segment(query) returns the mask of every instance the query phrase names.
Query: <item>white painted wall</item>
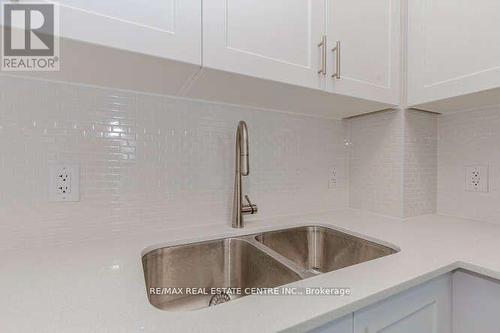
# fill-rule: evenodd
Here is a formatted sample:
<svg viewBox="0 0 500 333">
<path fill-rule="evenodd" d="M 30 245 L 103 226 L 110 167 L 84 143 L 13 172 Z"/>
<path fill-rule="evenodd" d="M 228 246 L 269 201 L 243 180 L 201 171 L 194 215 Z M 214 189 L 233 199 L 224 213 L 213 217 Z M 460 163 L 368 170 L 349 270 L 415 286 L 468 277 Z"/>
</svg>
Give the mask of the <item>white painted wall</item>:
<svg viewBox="0 0 500 333">
<path fill-rule="evenodd" d="M 348 189 L 343 127 L 340 121 L 294 115 L 262 110 L 105 89 L 0 76 L 0 248 L 14 248 L 30 241 L 34 247 L 48 242 L 66 242 L 125 235 L 160 228 L 175 228 L 205 224 L 230 224 L 234 172 L 234 139 L 237 121 L 247 120 L 250 136 L 251 174 L 245 181 L 250 197 L 260 206 L 256 218 L 330 210 L 347 207 Z M 48 203 L 48 166 L 50 162 L 79 163 L 81 171 L 81 201 L 76 203 Z M 328 189 L 328 176 L 332 166 L 337 168 L 338 180 L 336 190 Z"/>
<path fill-rule="evenodd" d="M 500 106 L 477 110 L 473 110 L 439 116 L 439 149 L 438 172 L 438 213 L 442 214 L 486 221 L 500 224 L 500 129 Z M 465 191 L 465 169 L 466 165 L 484 165 L 489 167 L 489 192 L 485 193 L 469 192 Z"/>
</svg>

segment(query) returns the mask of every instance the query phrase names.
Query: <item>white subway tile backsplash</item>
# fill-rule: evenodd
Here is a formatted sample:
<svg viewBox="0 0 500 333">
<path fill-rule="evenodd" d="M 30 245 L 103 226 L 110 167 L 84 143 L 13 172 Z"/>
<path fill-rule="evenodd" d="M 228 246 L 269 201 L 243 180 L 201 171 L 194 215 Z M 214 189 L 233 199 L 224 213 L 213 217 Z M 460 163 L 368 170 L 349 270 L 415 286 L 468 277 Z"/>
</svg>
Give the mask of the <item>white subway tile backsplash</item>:
<svg viewBox="0 0 500 333">
<path fill-rule="evenodd" d="M 478 110 L 444 115 L 439 116 L 439 149 L 438 172 L 438 213 L 443 214 L 486 221 L 500 224 L 500 186 L 499 182 L 500 168 L 500 106 Z M 485 193 L 465 191 L 465 168 L 473 165 L 487 166 L 489 170 L 489 191 Z"/>
<path fill-rule="evenodd" d="M 370 114 L 349 119 L 350 129 L 349 137 L 350 143 L 350 207 L 366 210 L 386 215 L 401 216 L 403 199 L 402 186 L 402 165 L 401 160 L 403 149 L 403 111 L 393 110 Z"/>
<path fill-rule="evenodd" d="M 437 136 L 438 132 L 437 127 L 438 115 L 433 113 L 425 112 L 414 110 L 406 110 L 405 115 L 404 173 L 404 209 L 403 216 L 408 217 L 426 214 L 431 214 L 436 212 L 437 189 Z"/>
<path fill-rule="evenodd" d="M 341 121 L 293 115 L 256 109 L 91 87 L 0 76 L 0 230 L 2 247 L 16 247 L 27 241 L 38 243 L 76 241 L 131 233 L 149 228 L 176 228 L 199 224 L 230 223 L 234 170 L 234 138 L 237 122 L 242 119 L 247 121 L 250 133 L 251 175 L 244 180 L 252 199 L 259 205 L 260 213 L 256 218 L 346 208 L 348 195 L 347 166 L 347 151 L 344 144 L 344 129 Z M 48 203 L 48 165 L 55 162 L 80 164 L 81 201 L 74 203 Z M 328 174 L 332 166 L 336 166 L 339 177 L 336 190 L 328 189 Z"/>
<path fill-rule="evenodd" d="M 356 117 L 349 119 L 350 133 L 350 207 L 362 209 L 386 215 L 401 217 L 409 217 L 436 212 L 437 162 L 437 115 L 431 113 L 414 110 L 390 110 Z"/>
</svg>

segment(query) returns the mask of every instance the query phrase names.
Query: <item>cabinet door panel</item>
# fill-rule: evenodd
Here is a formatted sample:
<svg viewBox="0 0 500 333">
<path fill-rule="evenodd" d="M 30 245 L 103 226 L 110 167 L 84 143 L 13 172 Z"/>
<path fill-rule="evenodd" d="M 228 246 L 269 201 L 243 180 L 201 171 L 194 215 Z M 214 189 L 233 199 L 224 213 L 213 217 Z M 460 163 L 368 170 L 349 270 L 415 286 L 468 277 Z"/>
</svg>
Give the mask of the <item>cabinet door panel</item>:
<svg viewBox="0 0 500 333">
<path fill-rule="evenodd" d="M 399 102 L 400 40 L 400 0 L 328 0 L 327 11 L 327 27 L 329 43 L 329 74 L 327 82 L 327 89 L 333 92 L 395 104 Z M 341 79 L 331 78 L 332 74 L 337 71 L 336 60 L 338 54 L 331 51 L 336 41 L 340 41 L 340 65 Z"/>
<path fill-rule="evenodd" d="M 328 323 L 310 331 L 309 333 L 353 333 L 353 315 L 351 314 L 346 316 Z"/>
<path fill-rule="evenodd" d="M 423 285 L 415 287 L 409 290 L 362 310 L 354 313 L 354 333 L 451 333 L 451 277 L 448 273 L 447 275 L 437 278 Z"/>
<path fill-rule="evenodd" d="M 203 5 L 204 19 L 204 66 L 251 76 L 314 88 L 322 88 L 323 79 L 317 72 L 320 64 L 317 44 L 324 33 L 324 1 L 310 0 L 270 0 L 264 1 L 242 0 L 205 0 Z"/>
<path fill-rule="evenodd" d="M 468 333 L 472 332 L 489 333 L 499 333 L 498 314 L 500 307 L 500 281 L 465 271 L 457 271 L 453 273 L 453 333 Z"/>
<path fill-rule="evenodd" d="M 409 24 L 408 28 L 409 80 L 409 104 L 412 105 L 475 92 L 500 86 L 500 44 L 498 38 L 500 2 L 493 0 L 461 1 L 435 0 L 424 0 L 420 1 L 409 1 L 408 10 Z"/>
<path fill-rule="evenodd" d="M 201 65 L 201 0 L 166 0 L 162 1 L 118 0 L 59 0 L 61 25 L 61 36 L 73 39 L 147 54 L 194 64 Z"/>
</svg>

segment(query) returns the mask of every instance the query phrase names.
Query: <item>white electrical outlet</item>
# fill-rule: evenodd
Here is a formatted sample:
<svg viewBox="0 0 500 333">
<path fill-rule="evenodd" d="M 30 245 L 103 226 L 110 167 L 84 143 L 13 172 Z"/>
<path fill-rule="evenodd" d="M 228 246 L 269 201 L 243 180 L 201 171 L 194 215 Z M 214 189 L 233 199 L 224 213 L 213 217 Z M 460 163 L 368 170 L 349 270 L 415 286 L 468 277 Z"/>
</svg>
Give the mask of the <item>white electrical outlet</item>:
<svg viewBox="0 0 500 333">
<path fill-rule="evenodd" d="M 489 184 L 488 167 L 486 166 L 482 166 L 476 165 L 478 166 L 468 166 L 465 168 L 466 172 L 466 179 L 465 190 L 473 192 L 488 192 L 489 189 L 488 184 Z"/>
<path fill-rule="evenodd" d="M 59 164 L 50 166 L 49 193 L 50 201 L 79 201 L 79 166 L 72 164 Z"/>
<path fill-rule="evenodd" d="M 332 167 L 330 170 L 329 174 L 328 187 L 330 189 L 336 189 L 337 185 L 337 171 L 335 167 Z"/>
</svg>

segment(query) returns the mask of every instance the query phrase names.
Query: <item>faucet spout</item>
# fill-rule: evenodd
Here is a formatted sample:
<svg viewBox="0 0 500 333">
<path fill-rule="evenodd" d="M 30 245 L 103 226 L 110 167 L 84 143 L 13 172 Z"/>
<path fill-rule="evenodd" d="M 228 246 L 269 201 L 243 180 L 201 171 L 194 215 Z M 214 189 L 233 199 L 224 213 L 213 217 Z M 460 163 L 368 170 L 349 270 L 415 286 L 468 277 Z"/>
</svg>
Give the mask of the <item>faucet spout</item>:
<svg viewBox="0 0 500 333">
<path fill-rule="evenodd" d="M 244 226 L 243 215 L 252 214 L 256 214 L 258 210 L 257 205 L 251 203 L 247 195 L 244 196 L 248 203 L 247 205 L 243 204 L 242 176 L 248 176 L 250 171 L 249 164 L 249 148 L 248 131 L 246 123 L 244 121 L 240 121 L 238 125 L 236 136 L 235 172 L 235 183 L 234 190 L 233 209 L 232 224 L 233 228 L 241 228 Z"/>
<path fill-rule="evenodd" d="M 237 145 L 240 149 L 241 167 L 240 172 L 242 176 L 248 176 L 250 171 L 249 168 L 249 148 L 248 131 L 246 123 L 244 121 L 240 121 L 238 126 L 237 135 Z"/>
</svg>

